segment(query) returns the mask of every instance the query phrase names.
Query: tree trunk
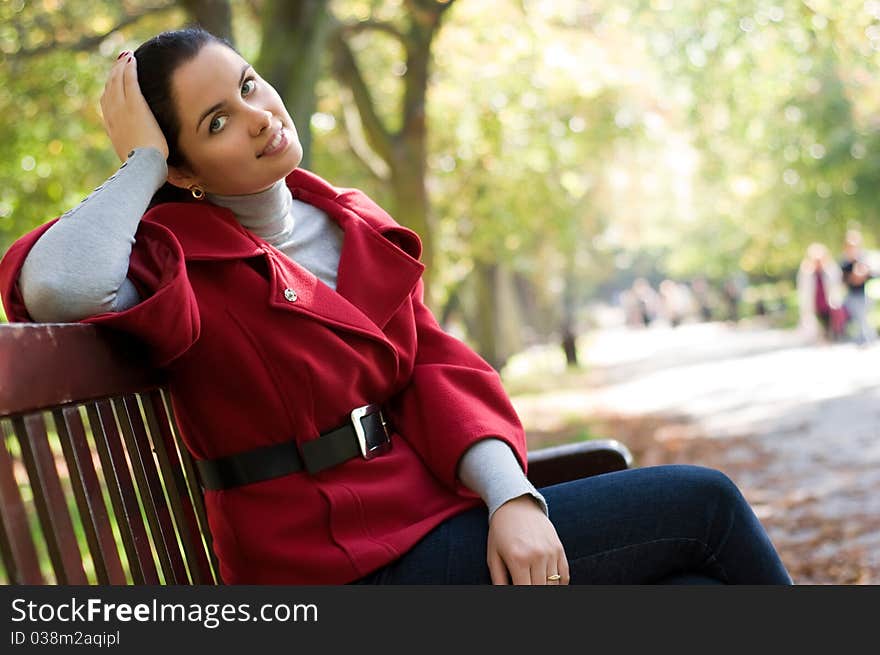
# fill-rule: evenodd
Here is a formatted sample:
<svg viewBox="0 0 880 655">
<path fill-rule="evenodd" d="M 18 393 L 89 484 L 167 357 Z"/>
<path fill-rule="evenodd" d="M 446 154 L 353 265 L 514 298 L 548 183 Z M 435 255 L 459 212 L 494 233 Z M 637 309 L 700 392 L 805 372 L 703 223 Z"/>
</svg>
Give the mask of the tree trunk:
<svg viewBox="0 0 880 655">
<path fill-rule="evenodd" d="M 576 338 L 572 330 L 571 324 L 567 322 L 563 324 L 561 344 L 566 358 L 566 363 L 568 367 L 578 367 L 578 362 L 576 346 Z"/>
<path fill-rule="evenodd" d="M 426 267 L 423 277 L 426 301 L 431 307 L 435 307 L 435 297 L 432 292 L 433 287 L 431 283 L 433 271 L 434 252 L 433 243 L 433 230 L 429 220 L 430 205 L 425 180 L 425 156 L 412 152 L 411 144 L 407 143 L 398 149 L 408 151 L 395 158 L 394 164 L 391 168 L 391 177 L 392 203 L 391 212 L 397 221 L 418 233 L 422 241 L 423 249 L 421 260 Z"/>
<path fill-rule="evenodd" d="M 497 299 L 496 292 L 497 264 L 493 263 L 477 262 L 474 268 L 474 279 L 476 286 L 476 319 L 471 328 L 476 350 L 493 368 L 500 371 L 505 359 L 500 351 L 497 323 Z"/>
<path fill-rule="evenodd" d="M 234 37 L 232 27 L 232 12 L 229 0 L 182 0 L 181 3 L 189 15 L 192 21 L 216 36 L 223 38 L 234 45 Z"/>
<path fill-rule="evenodd" d="M 521 331 L 524 345 L 532 345 L 544 341 L 555 333 L 557 325 L 555 299 L 553 305 L 549 307 L 546 296 L 546 290 L 542 288 L 528 275 L 521 272 L 513 272 L 513 281 L 516 301 L 521 317 Z"/>
<path fill-rule="evenodd" d="M 562 301 L 561 345 L 563 349 L 568 367 L 577 367 L 578 363 L 576 347 L 575 321 L 574 317 L 576 301 L 576 281 L 574 275 L 574 254 L 566 258 L 566 268 Z"/>
<path fill-rule="evenodd" d="M 312 142 L 310 122 L 316 107 L 315 89 L 321 70 L 321 64 L 331 19 L 327 6 L 327 0 L 301 0 L 294 2 L 283 0 L 266 0 L 263 5 L 262 16 L 262 41 L 256 69 L 278 92 L 284 101 L 297 129 L 303 149 L 302 167 L 309 168 L 311 161 L 311 146 Z"/>
<path fill-rule="evenodd" d="M 514 353 L 521 351 L 523 347 L 522 322 L 522 310 L 516 294 L 512 272 L 503 263 L 484 261 L 476 261 L 471 275 L 473 303 L 468 308 L 468 316 L 465 322 L 470 336 L 474 343 L 474 348 L 493 368 L 500 371 Z"/>
<path fill-rule="evenodd" d="M 426 266 L 424 277 L 426 303 L 434 309 L 437 295 L 433 292 L 434 243 L 426 181 L 427 161 L 427 147 L 426 102 L 432 46 L 443 16 L 454 1 L 407 0 L 406 29 L 399 29 L 396 24 L 375 20 L 340 26 L 334 41 L 334 70 L 340 82 L 350 90 L 366 140 L 375 157 L 383 161 L 388 172 L 382 179 L 390 185 L 393 205 L 390 209 L 400 223 L 416 231 L 423 242 L 422 260 Z M 392 132 L 380 117 L 354 54 L 348 42 L 348 36 L 364 30 L 380 31 L 398 40 L 406 51 L 406 71 L 403 77 L 404 90 L 399 131 Z M 365 162 L 370 170 L 379 175 L 374 167 Z"/>
</svg>

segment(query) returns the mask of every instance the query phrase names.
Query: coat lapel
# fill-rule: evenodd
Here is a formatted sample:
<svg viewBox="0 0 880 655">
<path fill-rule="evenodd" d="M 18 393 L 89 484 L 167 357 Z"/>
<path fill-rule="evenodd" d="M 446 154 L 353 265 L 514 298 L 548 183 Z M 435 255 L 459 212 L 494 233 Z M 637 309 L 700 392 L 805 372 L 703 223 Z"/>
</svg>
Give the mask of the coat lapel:
<svg viewBox="0 0 880 655">
<path fill-rule="evenodd" d="M 333 219 L 337 221 L 344 232 L 344 237 L 337 278 L 336 295 L 343 298 L 381 330 L 417 284 L 424 269 L 424 265 L 391 240 L 397 233 L 410 231 L 394 226 L 376 227 L 362 217 L 333 198 L 314 193 L 306 189 L 298 188 L 294 190 L 296 197 L 324 211 Z"/>
<path fill-rule="evenodd" d="M 344 235 L 335 291 L 320 281 L 310 272 L 240 225 L 230 210 L 205 203 L 170 203 L 158 206 L 148 214 L 149 219 L 163 224 L 174 233 L 181 245 L 187 260 L 200 261 L 239 259 L 264 256 L 271 276 L 268 302 L 276 309 L 302 313 L 335 326 L 355 331 L 385 341 L 382 329 L 417 284 L 425 267 L 417 258 L 421 246 L 415 233 L 394 223 L 377 207 L 343 203 L 337 190 L 313 174 L 297 169 L 286 180 L 294 196 L 322 210 L 340 225 Z"/>
</svg>

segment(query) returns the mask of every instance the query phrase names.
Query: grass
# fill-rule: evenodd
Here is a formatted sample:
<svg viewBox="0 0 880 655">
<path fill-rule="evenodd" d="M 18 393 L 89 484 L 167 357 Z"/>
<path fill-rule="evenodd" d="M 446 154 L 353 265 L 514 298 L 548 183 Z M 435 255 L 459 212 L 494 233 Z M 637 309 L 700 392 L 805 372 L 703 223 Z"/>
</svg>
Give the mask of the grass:
<svg viewBox="0 0 880 655">
<path fill-rule="evenodd" d="M 562 348 L 557 343 L 533 347 L 511 357 L 501 371 L 501 376 L 505 389 L 517 408 L 526 430 L 529 449 L 567 444 L 605 437 L 601 427 L 589 417 L 586 408 L 580 406 L 577 392 L 591 385 L 591 369 L 586 365 L 571 366 L 567 364 Z M 578 362 L 585 361 L 584 354 L 591 337 L 583 334 L 577 341 Z"/>
<path fill-rule="evenodd" d="M 588 367 L 582 365 L 576 366 L 568 366 L 560 345 L 554 344 L 537 345 L 510 357 L 500 373 L 505 389 L 510 396 L 515 396 L 542 393 L 554 390 L 580 388 L 585 384 L 589 373 Z M 583 336 L 578 340 L 577 349 L 580 354 L 585 351 L 588 336 Z M 581 356 L 578 361 L 584 361 Z"/>
</svg>

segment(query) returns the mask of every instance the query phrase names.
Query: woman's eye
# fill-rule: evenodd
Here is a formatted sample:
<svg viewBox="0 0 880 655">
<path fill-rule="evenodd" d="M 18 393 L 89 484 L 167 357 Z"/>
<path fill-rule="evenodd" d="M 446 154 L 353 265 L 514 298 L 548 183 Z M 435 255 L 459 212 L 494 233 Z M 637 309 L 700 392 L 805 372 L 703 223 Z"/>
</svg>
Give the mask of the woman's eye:
<svg viewBox="0 0 880 655">
<path fill-rule="evenodd" d="M 212 120 L 209 126 L 209 131 L 214 133 L 220 130 L 225 124 L 227 117 L 225 116 L 215 116 Z"/>
<path fill-rule="evenodd" d="M 253 79 L 247 79 L 242 86 L 242 95 L 244 96 L 248 95 L 254 91 L 256 86 L 256 81 Z"/>
</svg>

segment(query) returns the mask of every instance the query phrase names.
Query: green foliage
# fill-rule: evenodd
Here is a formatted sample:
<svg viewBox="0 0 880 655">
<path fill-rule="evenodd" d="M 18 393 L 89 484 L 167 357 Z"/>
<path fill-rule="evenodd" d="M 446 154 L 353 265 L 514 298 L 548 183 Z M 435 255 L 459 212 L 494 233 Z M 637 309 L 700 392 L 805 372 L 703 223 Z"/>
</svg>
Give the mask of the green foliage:
<svg viewBox="0 0 880 655">
<path fill-rule="evenodd" d="M 692 225 L 685 233 L 692 246 L 672 257 L 677 272 L 717 269 L 719 262 L 705 261 L 720 256 L 722 267 L 738 266 L 753 275 L 790 276 L 810 241 L 823 241 L 836 251 L 849 224 L 859 223 L 872 238 L 879 226 L 874 181 L 880 164 L 876 121 L 877 95 L 877 9 L 869 2 L 752 1 L 748 2 L 645 2 L 632 23 L 655 56 L 673 92 L 689 100 L 682 107 L 701 160 L 701 172 L 695 180 Z"/>
<path fill-rule="evenodd" d="M 123 19 L 124 11 L 117 2 L 47 2 L 13 2 L 0 4 L 0 126 L 0 252 L 23 233 L 76 205 L 115 170 L 119 163 L 104 132 L 100 114 L 99 100 L 107 72 L 121 49 L 135 47 L 155 32 L 182 24 L 181 12 L 165 12 L 143 18 L 130 28 L 112 34 L 98 44 L 84 49 L 72 47 L 88 36 L 102 33 Z M 50 46 L 55 40 L 66 45 Z"/>
<path fill-rule="evenodd" d="M 600 39 L 582 30 L 545 18 L 537 8 L 496 1 L 456 5 L 435 46 L 435 80 L 430 99 L 431 153 L 429 164 L 436 222 L 439 227 L 441 267 L 445 284 L 452 286 L 469 275 L 476 262 L 501 262 L 532 282 L 530 289 L 545 312 L 558 313 L 566 285 L 575 285 L 583 299 L 606 274 L 607 258 L 595 244 L 612 214 L 606 193 L 613 150 L 636 138 L 641 129 L 615 121 L 615 116 L 626 108 L 640 105 L 640 97 L 615 78 L 616 70 L 602 64 Z"/>
<path fill-rule="evenodd" d="M 437 283 L 449 294 L 474 271 L 476 263 L 501 263 L 529 282 L 544 310 L 557 307 L 566 292 L 581 306 L 590 295 L 623 284 L 639 272 L 682 279 L 702 273 L 717 281 L 741 269 L 753 278 L 790 280 L 808 242 L 823 241 L 837 251 L 844 229 L 859 223 L 871 248 L 880 235 L 876 182 L 880 173 L 880 73 L 880 8 L 860 0 L 706 0 L 554 1 L 461 0 L 452 6 L 436 39 L 426 113 L 429 137 L 428 179 L 437 249 Z M 118 166 L 101 126 L 98 99 L 116 52 L 186 20 L 180 8 L 152 13 L 80 49 L 70 45 L 103 33 L 147 6 L 146 2 L 15 0 L 0 5 L 0 252 L 24 232 L 74 206 Z M 355 157 L 356 133 L 346 127 L 347 96 L 324 63 L 312 128 L 315 136 L 312 169 L 340 185 L 361 187 L 385 207 L 391 207 L 391 190 Z M 392 130 L 397 128 L 407 53 L 388 32 L 365 30 L 351 42 L 381 117 Z M 407 7 L 396 0 L 333 0 L 332 11 L 339 20 L 379 20 L 400 27 Z M 243 55 L 253 59 L 261 45 L 256 2 L 233 1 L 236 38 Z"/>
</svg>

